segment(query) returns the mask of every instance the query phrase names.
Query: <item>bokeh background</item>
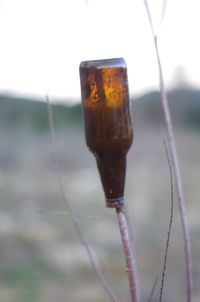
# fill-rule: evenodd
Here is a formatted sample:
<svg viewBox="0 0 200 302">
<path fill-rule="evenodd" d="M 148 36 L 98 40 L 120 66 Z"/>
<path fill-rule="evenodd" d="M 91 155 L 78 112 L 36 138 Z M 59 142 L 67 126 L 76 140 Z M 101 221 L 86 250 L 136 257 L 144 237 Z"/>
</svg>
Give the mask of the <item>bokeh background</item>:
<svg viewBox="0 0 200 302">
<path fill-rule="evenodd" d="M 158 301 L 161 275 L 170 213 L 170 177 L 163 141 L 166 135 L 159 93 L 157 68 L 151 35 L 142 1 L 44 1 L 22 1 L 2 0 L 0 4 L 0 33 L 1 37 L 0 60 L 1 65 L 0 74 L 0 301 L 9 302 L 80 302 L 89 301 L 104 302 L 109 301 L 93 272 L 86 253 L 77 235 L 60 193 L 53 162 L 45 94 L 48 93 L 52 104 L 56 136 L 55 149 L 68 198 L 77 214 L 80 225 L 94 252 L 98 263 L 120 301 L 129 301 L 128 284 L 118 228 L 114 211 L 105 207 L 104 198 L 94 159 L 85 146 L 83 121 L 81 112 L 78 68 L 80 60 L 121 56 L 127 60 L 135 137 L 133 146 L 128 155 L 126 195 L 135 238 L 138 272 L 141 289 L 142 301 L 147 301 L 156 279 L 157 284 L 152 301 Z M 183 179 L 192 244 L 194 287 L 193 302 L 200 301 L 200 223 L 199 219 L 200 169 L 200 95 L 198 71 L 198 54 L 199 44 L 196 34 L 198 26 L 197 1 L 186 1 L 182 4 L 178 1 L 168 1 L 163 24 L 159 27 L 163 1 L 149 1 L 156 31 L 161 35 L 159 40 L 171 111 Z M 184 250 L 176 194 L 174 215 L 163 301 L 186 301 Z"/>
</svg>

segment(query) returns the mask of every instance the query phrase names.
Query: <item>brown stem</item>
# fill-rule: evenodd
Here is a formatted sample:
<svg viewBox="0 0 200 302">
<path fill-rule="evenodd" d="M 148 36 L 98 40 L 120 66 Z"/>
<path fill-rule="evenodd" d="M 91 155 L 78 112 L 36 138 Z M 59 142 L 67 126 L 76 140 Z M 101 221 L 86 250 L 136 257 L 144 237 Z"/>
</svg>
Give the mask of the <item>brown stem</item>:
<svg viewBox="0 0 200 302">
<path fill-rule="evenodd" d="M 139 302 L 138 284 L 137 283 L 136 268 L 134 256 L 132 250 L 129 232 L 128 225 L 125 213 L 124 207 L 122 206 L 118 208 L 116 208 L 117 217 L 120 230 L 121 238 L 125 257 L 126 265 L 126 270 L 128 274 L 129 280 L 130 293 L 131 297 L 131 302 Z"/>
</svg>

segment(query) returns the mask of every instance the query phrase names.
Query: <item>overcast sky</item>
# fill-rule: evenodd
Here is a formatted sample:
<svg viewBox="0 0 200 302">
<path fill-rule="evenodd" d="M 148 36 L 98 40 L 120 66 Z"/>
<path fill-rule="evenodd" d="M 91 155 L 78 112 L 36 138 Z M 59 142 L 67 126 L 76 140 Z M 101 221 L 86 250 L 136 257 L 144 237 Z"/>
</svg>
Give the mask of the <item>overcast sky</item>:
<svg viewBox="0 0 200 302">
<path fill-rule="evenodd" d="M 79 63 L 84 60 L 118 57 L 124 57 L 128 66 L 130 92 L 137 94 L 153 88 L 158 88 L 158 75 L 152 38 L 144 6 L 143 0 L 0 0 L 0 93 L 5 91 L 23 93 L 36 96 L 43 96 L 48 92 L 49 96 L 65 98 L 69 97 L 80 98 L 79 73 Z M 164 20 L 159 33 L 159 44 L 163 63 L 165 79 L 168 84 L 173 85 L 174 73 L 181 65 L 185 70 L 187 75 L 192 84 L 200 86 L 200 66 L 199 62 L 200 46 L 200 40 L 199 36 L 200 22 L 199 14 L 200 10 L 200 0 L 168 0 Z M 152 12 L 155 30 L 158 30 L 162 6 L 162 0 L 150 0 L 149 4 Z"/>
</svg>

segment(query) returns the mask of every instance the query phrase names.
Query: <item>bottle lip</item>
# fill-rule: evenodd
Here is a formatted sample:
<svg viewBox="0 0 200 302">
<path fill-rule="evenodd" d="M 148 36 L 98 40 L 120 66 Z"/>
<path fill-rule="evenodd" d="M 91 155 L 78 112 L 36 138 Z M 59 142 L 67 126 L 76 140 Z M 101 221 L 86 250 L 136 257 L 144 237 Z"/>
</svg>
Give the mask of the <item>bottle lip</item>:
<svg viewBox="0 0 200 302">
<path fill-rule="evenodd" d="M 114 67 L 127 68 L 125 60 L 122 58 L 111 58 L 109 59 L 92 60 L 86 61 L 82 61 L 80 64 L 80 69 L 83 68 L 92 68 L 92 67 L 97 69 L 110 68 Z"/>
<path fill-rule="evenodd" d="M 124 204 L 124 198 L 123 196 L 121 197 L 111 199 L 107 199 L 106 197 L 106 207 L 111 208 L 119 208 L 123 206 Z"/>
</svg>

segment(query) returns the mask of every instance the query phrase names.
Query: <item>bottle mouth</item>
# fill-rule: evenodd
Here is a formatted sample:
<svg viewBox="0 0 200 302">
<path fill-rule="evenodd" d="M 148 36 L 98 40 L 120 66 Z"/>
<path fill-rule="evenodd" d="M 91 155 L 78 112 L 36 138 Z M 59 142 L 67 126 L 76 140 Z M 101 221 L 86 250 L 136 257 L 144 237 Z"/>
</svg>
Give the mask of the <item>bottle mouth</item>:
<svg viewBox="0 0 200 302">
<path fill-rule="evenodd" d="M 112 198 L 114 199 L 108 198 L 106 198 L 106 207 L 111 208 L 119 208 L 123 206 L 124 204 L 124 197 L 119 197 L 117 198 Z"/>
</svg>

